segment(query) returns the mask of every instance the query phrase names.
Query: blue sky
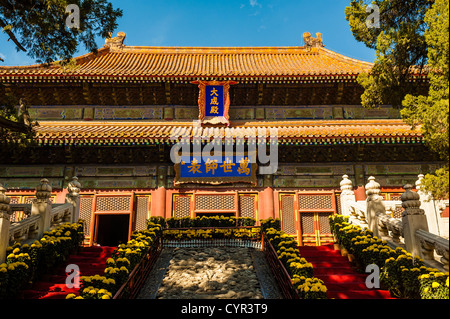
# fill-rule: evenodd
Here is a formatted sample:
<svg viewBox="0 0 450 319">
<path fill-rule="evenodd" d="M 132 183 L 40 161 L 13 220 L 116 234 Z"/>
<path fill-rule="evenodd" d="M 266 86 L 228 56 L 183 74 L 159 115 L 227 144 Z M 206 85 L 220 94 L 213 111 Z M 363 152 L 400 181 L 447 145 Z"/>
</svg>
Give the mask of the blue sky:
<svg viewBox="0 0 450 319">
<path fill-rule="evenodd" d="M 375 52 L 354 39 L 344 13 L 345 7 L 349 5 L 350 0 L 200 0 L 193 1 L 182 0 L 127 0 L 110 0 L 114 6 L 123 9 L 123 17 L 119 19 L 119 25 L 114 35 L 123 30 L 126 34 L 125 45 L 167 46 L 303 46 L 302 34 L 309 31 L 314 37 L 316 32 L 321 32 L 326 48 L 353 58 L 373 62 L 375 57 Z M 5 61 L 1 65 L 26 65 L 35 63 L 25 53 L 17 52 L 11 41 L 7 42 L 5 33 L 0 33 L 0 55 Z M 99 48 L 105 43 L 100 37 L 97 41 Z M 88 52 L 81 46 L 77 55 Z"/>
</svg>

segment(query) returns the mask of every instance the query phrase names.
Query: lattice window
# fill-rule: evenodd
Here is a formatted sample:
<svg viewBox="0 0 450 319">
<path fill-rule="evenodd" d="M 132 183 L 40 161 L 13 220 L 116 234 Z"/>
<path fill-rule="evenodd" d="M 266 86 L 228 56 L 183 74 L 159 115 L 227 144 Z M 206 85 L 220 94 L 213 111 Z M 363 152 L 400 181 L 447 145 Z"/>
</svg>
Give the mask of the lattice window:
<svg viewBox="0 0 450 319">
<path fill-rule="evenodd" d="M 27 204 L 32 204 L 32 202 L 35 197 L 25 197 L 24 199 L 24 203 Z"/>
<path fill-rule="evenodd" d="M 174 210 L 174 217 L 180 218 L 183 217 L 190 217 L 191 213 L 190 208 L 190 196 L 177 196 L 175 197 Z"/>
<path fill-rule="evenodd" d="M 320 228 L 320 233 L 323 234 L 331 234 L 331 230 L 328 216 L 332 215 L 330 214 L 332 213 L 319 213 L 318 216 Z"/>
<path fill-rule="evenodd" d="M 299 209 L 331 209 L 333 208 L 332 201 L 332 196 L 330 195 L 299 195 Z"/>
<path fill-rule="evenodd" d="M 338 194 L 335 196 L 336 204 L 337 214 L 341 214 L 342 211 L 340 198 L 340 194 Z"/>
<path fill-rule="evenodd" d="M 150 201 L 150 197 L 148 196 L 140 196 L 136 197 L 136 214 L 135 229 L 136 231 L 145 230 L 147 226 L 148 213 L 148 209 Z"/>
<path fill-rule="evenodd" d="M 239 198 L 239 204 L 240 212 L 239 216 L 242 217 L 246 217 L 255 218 L 255 204 L 256 200 L 255 196 L 244 195 L 240 195 Z"/>
<path fill-rule="evenodd" d="M 401 207 L 396 207 L 392 214 L 394 218 L 402 218 L 403 210 L 403 208 Z"/>
<path fill-rule="evenodd" d="M 9 197 L 10 199 L 10 204 L 18 204 L 20 203 L 20 199 L 22 198 L 18 197 Z"/>
<path fill-rule="evenodd" d="M 98 196 L 97 199 L 96 207 L 96 211 L 129 211 L 130 209 L 130 196 Z"/>
<path fill-rule="evenodd" d="M 295 219 L 294 200 L 294 196 L 286 196 L 286 195 L 281 197 L 281 209 L 283 229 L 287 234 L 294 234 L 296 233 L 295 224 Z"/>
<path fill-rule="evenodd" d="M 84 232 L 85 236 L 89 236 L 92 211 L 92 207 L 94 198 L 93 196 L 81 196 L 80 199 L 80 203 L 79 218 L 84 220 L 85 221 L 85 225 Z"/>
<path fill-rule="evenodd" d="M 211 210 L 231 210 L 235 209 L 235 195 L 197 195 L 195 201 L 195 210 L 204 210 L 206 211 Z"/>
<path fill-rule="evenodd" d="M 314 213 L 302 213 L 300 214 L 301 218 L 301 224 L 302 234 L 313 234 L 315 233 L 314 224 Z"/>
</svg>

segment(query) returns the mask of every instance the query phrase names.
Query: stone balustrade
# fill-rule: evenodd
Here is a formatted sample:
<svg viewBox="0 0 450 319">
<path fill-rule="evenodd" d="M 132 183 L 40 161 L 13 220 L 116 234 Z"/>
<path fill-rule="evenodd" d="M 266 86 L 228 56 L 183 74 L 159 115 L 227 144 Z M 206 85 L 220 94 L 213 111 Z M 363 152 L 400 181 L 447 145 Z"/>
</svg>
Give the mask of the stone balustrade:
<svg viewBox="0 0 450 319">
<path fill-rule="evenodd" d="M 415 256 L 419 256 L 430 266 L 441 270 L 448 271 L 449 246 L 449 239 L 429 231 L 428 218 L 434 223 L 438 223 L 434 209 L 441 206 L 441 212 L 449 201 L 439 201 L 436 205 L 430 195 L 420 189 L 421 181 L 424 175 L 419 175 L 418 186 L 418 192 L 412 191 L 412 185 L 404 185 L 405 192 L 401 196 L 401 201 L 384 201 L 381 195 L 381 185 L 376 182 L 374 177 L 369 177 L 369 182 L 365 185 L 367 197 L 365 202 L 355 200 L 352 183 L 348 176 L 344 175 L 340 185 L 342 190 L 341 197 L 341 209 L 343 215 L 349 216 L 349 221 L 360 226 L 369 228 L 377 237 L 387 241 L 391 247 L 402 247 Z M 392 212 L 399 207 L 403 208 L 402 218 L 393 218 Z M 429 205 L 422 205 L 421 199 L 424 195 Z M 426 211 L 422 207 L 429 208 L 434 211 Z M 433 230 L 440 228 L 432 226 Z"/>
<path fill-rule="evenodd" d="M 435 260 L 435 255 L 441 256 L 440 261 L 442 264 L 445 271 L 449 272 L 449 240 L 426 231 L 419 229 L 415 234 L 418 239 L 420 243 L 421 254 L 424 260 L 434 262 Z"/>
<path fill-rule="evenodd" d="M 31 204 L 10 204 L 9 213 L 11 215 L 10 218 L 11 223 L 16 222 L 18 222 L 31 216 Z"/>
<path fill-rule="evenodd" d="M 395 244 L 399 245 L 404 244 L 404 240 L 400 238 L 403 237 L 403 224 L 401 219 L 392 217 L 387 214 L 378 216 L 378 225 L 379 237 L 382 239 L 390 238 Z"/>
<path fill-rule="evenodd" d="M 76 177 L 74 177 L 73 181 L 69 183 L 68 194 L 66 197 L 66 203 L 52 204 L 50 198 L 52 189 L 48 180 L 44 178 L 36 188 L 36 198 L 32 200 L 32 204 L 18 204 L 10 205 L 10 200 L 6 195 L 6 190 L 0 183 L 0 263 L 4 262 L 6 258 L 6 251 L 7 247 L 16 243 L 27 244 L 42 237 L 44 232 L 54 229 L 63 223 L 69 223 L 78 221 L 79 199 L 79 191 L 81 186 Z M 18 211 L 24 212 L 24 218 L 11 220 L 11 214 Z"/>
<path fill-rule="evenodd" d="M 16 223 L 11 224 L 9 231 L 9 245 L 12 245 L 16 243 L 20 243 L 24 244 L 34 240 L 38 239 L 39 231 L 40 217 L 38 214 L 33 216 Z"/>
</svg>

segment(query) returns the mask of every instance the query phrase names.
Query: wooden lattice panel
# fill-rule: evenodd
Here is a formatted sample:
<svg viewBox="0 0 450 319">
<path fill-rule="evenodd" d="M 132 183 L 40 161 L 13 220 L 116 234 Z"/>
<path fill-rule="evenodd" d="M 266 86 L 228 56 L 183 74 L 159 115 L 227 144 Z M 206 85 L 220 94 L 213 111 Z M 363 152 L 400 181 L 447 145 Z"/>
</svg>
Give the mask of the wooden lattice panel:
<svg viewBox="0 0 450 319">
<path fill-rule="evenodd" d="M 239 197 L 239 207 L 240 211 L 238 216 L 243 217 L 255 218 L 255 204 L 256 200 L 255 196 L 242 195 L 240 196 Z"/>
<path fill-rule="evenodd" d="M 302 213 L 300 214 L 301 218 L 301 226 L 302 234 L 315 234 L 314 219 L 314 213 Z"/>
<path fill-rule="evenodd" d="M 236 209 L 235 206 L 235 195 L 197 195 L 195 201 L 195 210 L 202 210 L 206 211 L 211 210 L 232 210 Z"/>
<path fill-rule="evenodd" d="M 319 223 L 320 229 L 320 233 L 323 234 L 331 234 L 331 230 L 329 222 L 329 215 L 330 217 L 331 213 L 319 213 L 318 216 Z"/>
<path fill-rule="evenodd" d="M 135 230 L 138 231 L 147 229 L 148 209 L 150 200 L 149 196 L 138 196 L 136 199 L 136 213 Z"/>
<path fill-rule="evenodd" d="M 295 217 L 294 200 L 294 196 L 292 195 L 285 195 L 281 197 L 281 214 L 283 230 L 288 234 L 294 234 L 296 233 L 295 224 Z"/>
<path fill-rule="evenodd" d="M 341 214 L 342 213 L 341 202 L 340 198 L 340 194 L 338 194 L 335 196 L 336 202 L 336 204 L 337 214 Z"/>
<path fill-rule="evenodd" d="M 299 195 L 299 209 L 331 209 L 333 208 L 332 201 L 332 196 L 330 195 Z"/>
<path fill-rule="evenodd" d="M 20 204 L 20 201 L 21 197 L 9 197 L 10 199 L 10 204 Z"/>
<path fill-rule="evenodd" d="M 96 207 L 96 211 L 129 211 L 130 209 L 130 197 L 128 196 L 98 196 L 97 199 Z"/>
<path fill-rule="evenodd" d="M 190 208 L 190 196 L 176 196 L 175 199 L 174 207 L 175 207 L 174 213 L 174 217 L 180 218 L 183 217 L 190 217 L 191 213 Z"/>
<path fill-rule="evenodd" d="M 92 196 L 82 196 L 81 195 L 80 200 L 79 218 L 84 220 L 85 221 L 85 225 L 84 232 L 85 236 L 89 236 L 91 217 L 92 213 L 92 209 L 94 197 Z"/>
</svg>

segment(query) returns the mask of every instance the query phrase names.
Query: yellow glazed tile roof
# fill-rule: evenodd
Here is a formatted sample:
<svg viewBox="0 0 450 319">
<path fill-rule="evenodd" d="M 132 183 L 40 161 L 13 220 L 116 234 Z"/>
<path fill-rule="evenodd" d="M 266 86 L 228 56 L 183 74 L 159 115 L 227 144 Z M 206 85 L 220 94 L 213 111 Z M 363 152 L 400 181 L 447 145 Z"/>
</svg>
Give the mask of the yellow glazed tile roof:
<svg viewBox="0 0 450 319">
<path fill-rule="evenodd" d="M 107 77 L 185 77 L 280 77 L 331 76 L 354 76 L 371 70 L 373 64 L 346 57 L 322 47 L 307 48 L 303 47 L 181 47 L 146 47 L 124 46 L 120 49 L 115 49 L 105 46 L 99 50 L 97 55 L 90 53 L 76 58 L 77 67 L 73 68 L 63 68 L 55 64 L 49 67 L 41 65 L 35 65 L 20 67 L 0 67 L 0 77 L 16 76 L 35 77 L 57 76 L 76 77 L 88 76 Z"/>
<path fill-rule="evenodd" d="M 200 127 L 191 122 L 169 122 L 165 121 L 145 122 L 123 122 L 77 121 L 71 122 L 41 121 L 37 129 L 37 140 L 42 144 L 91 144 L 142 143 L 169 142 L 172 136 L 180 139 L 184 137 L 200 137 L 208 140 L 217 137 L 227 137 L 248 139 L 250 137 L 265 136 L 269 137 L 272 131 L 276 129 L 279 141 L 304 141 L 313 139 L 318 141 L 365 140 L 388 139 L 400 141 L 406 138 L 421 140 L 420 129 L 411 130 L 410 126 L 399 120 L 346 120 L 322 121 L 299 121 L 295 122 L 281 121 L 266 122 L 256 121 L 252 122 L 242 121 L 236 121 L 229 127 Z"/>
</svg>

